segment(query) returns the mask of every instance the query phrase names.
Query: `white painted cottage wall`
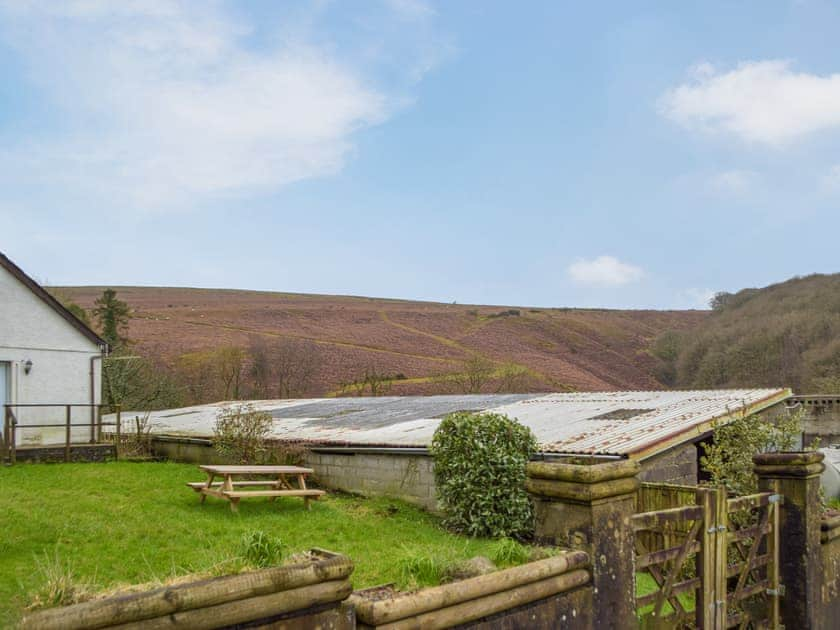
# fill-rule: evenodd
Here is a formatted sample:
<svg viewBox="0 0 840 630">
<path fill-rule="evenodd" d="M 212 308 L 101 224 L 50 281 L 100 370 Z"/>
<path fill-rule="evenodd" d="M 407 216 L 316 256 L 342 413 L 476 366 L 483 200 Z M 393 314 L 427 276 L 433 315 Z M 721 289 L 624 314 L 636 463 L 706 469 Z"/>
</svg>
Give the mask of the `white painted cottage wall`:
<svg viewBox="0 0 840 630">
<path fill-rule="evenodd" d="M 10 403 L 27 403 L 86 404 L 90 402 L 90 381 L 91 357 L 101 357 L 100 348 L 4 268 L 0 267 L 0 361 L 11 363 Z M 65 413 L 64 408 L 31 409 L 22 408 L 15 411 L 19 423 L 17 445 L 58 443 L 64 441 L 64 429 L 26 429 L 26 424 L 64 423 Z M 94 362 L 94 403 L 101 401 L 101 361 Z M 89 422 L 91 412 L 87 409 L 75 408 L 72 422 Z M 83 440 L 89 436 L 89 428 L 75 428 L 74 439 Z M 23 365 L 28 359 L 33 363 L 30 373 L 25 375 Z"/>
</svg>

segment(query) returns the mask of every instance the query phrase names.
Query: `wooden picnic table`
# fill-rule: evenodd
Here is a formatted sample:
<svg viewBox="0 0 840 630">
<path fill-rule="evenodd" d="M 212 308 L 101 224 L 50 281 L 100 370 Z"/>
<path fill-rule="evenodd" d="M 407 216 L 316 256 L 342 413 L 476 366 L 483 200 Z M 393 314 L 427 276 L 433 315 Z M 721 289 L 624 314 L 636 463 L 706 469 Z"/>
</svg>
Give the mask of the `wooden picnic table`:
<svg viewBox="0 0 840 630">
<path fill-rule="evenodd" d="M 304 498 L 306 510 L 310 509 L 310 499 L 317 499 L 326 493 L 320 490 L 306 488 L 306 477 L 314 472 L 313 469 L 295 466 L 223 465 L 202 465 L 198 467 L 208 475 L 206 482 L 190 482 L 186 484 L 197 492 L 201 493 L 201 502 L 205 502 L 207 494 L 228 500 L 232 511 L 237 512 L 239 500 L 244 497 L 269 497 L 272 502 L 278 497 L 289 496 L 298 496 Z M 272 479 L 234 479 L 234 477 L 253 477 L 258 475 L 275 477 Z M 296 488 L 289 480 L 290 476 L 298 479 Z M 248 490 L 247 487 L 266 487 L 267 489 Z M 222 481 L 214 481 L 216 477 L 221 477 Z"/>
</svg>

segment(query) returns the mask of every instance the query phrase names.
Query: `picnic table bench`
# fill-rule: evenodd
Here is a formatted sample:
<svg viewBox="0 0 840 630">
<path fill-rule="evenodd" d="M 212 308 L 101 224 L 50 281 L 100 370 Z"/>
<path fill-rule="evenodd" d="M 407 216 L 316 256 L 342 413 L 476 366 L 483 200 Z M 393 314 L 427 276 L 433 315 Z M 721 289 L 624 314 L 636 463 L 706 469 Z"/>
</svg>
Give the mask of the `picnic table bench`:
<svg viewBox="0 0 840 630">
<path fill-rule="evenodd" d="M 296 496 L 304 498 L 306 509 L 310 509 L 310 499 L 317 499 L 326 493 L 321 490 L 306 488 L 306 476 L 313 473 L 313 469 L 295 466 L 212 465 L 202 465 L 198 467 L 208 475 L 206 482 L 190 482 L 186 484 L 200 494 L 202 504 L 208 495 L 215 496 L 229 501 L 232 512 L 237 512 L 239 500 L 244 497 L 270 497 L 271 501 L 284 496 Z M 234 480 L 234 477 L 252 477 L 258 475 L 271 476 L 275 479 L 242 479 Z M 297 486 L 292 486 L 288 477 L 297 477 Z M 249 490 L 249 487 L 264 487 L 268 489 Z M 214 481 L 216 477 L 221 477 L 222 481 Z"/>
</svg>

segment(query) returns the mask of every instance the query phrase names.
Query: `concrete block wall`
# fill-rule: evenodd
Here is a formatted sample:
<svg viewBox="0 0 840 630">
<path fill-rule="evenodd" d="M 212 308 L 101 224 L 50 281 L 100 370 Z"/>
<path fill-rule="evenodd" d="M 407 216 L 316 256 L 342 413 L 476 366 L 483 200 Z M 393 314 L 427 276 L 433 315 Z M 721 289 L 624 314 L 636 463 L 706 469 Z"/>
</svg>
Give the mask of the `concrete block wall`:
<svg viewBox="0 0 840 630">
<path fill-rule="evenodd" d="M 326 450 L 312 450 L 306 456 L 306 465 L 314 469 L 317 481 L 324 486 L 368 496 L 387 496 L 401 499 L 433 511 L 437 509 L 432 458 L 427 455 L 409 454 L 388 454 L 359 452 L 351 453 L 337 452 Z"/>
<path fill-rule="evenodd" d="M 645 460 L 641 463 L 642 469 L 639 477 L 642 482 L 682 484 L 692 485 L 698 483 L 698 472 L 697 449 L 694 443 L 685 443 Z"/>
</svg>

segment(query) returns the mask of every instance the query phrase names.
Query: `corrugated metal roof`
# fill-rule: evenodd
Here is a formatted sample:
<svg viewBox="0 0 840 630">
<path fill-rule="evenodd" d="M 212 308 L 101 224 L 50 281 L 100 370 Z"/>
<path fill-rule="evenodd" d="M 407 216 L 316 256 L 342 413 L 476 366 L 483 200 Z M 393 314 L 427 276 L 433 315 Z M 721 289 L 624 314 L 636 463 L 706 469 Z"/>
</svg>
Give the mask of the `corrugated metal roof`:
<svg viewBox="0 0 840 630">
<path fill-rule="evenodd" d="M 790 396 L 788 389 L 560 393 L 554 394 L 427 396 L 253 401 L 254 408 L 269 412 L 274 419 L 272 436 L 278 439 L 344 446 L 427 447 L 442 416 L 455 410 L 490 411 L 507 414 L 532 429 L 545 452 L 622 455 L 643 458 L 681 442 L 693 439 L 709 431 L 714 422 L 738 413 L 759 411 Z M 153 412 L 150 418 L 153 433 L 211 437 L 216 414 L 226 402 L 174 410 Z"/>
</svg>

